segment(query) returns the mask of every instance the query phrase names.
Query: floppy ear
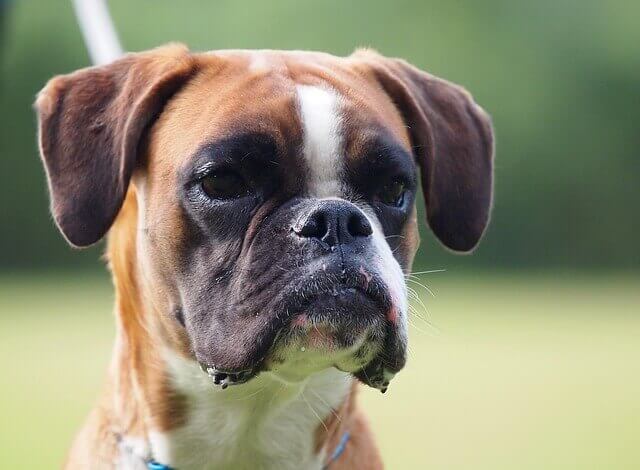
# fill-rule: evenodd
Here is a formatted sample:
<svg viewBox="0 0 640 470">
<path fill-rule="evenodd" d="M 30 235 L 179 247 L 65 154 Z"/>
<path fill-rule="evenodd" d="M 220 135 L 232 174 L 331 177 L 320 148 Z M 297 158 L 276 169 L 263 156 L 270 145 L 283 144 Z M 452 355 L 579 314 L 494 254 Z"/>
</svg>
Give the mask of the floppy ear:
<svg viewBox="0 0 640 470">
<path fill-rule="evenodd" d="M 80 247 L 91 245 L 101 239 L 110 227 L 120 209 L 137 159 L 138 145 L 144 133 L 172 94 L 192 75 L 195 69 L 194 61 L 185 46 L 170 45 L 147 52 L 127 55 L 108 65 L 83 69 L 71 74 L 53 78 L 39 94 L 35 107 L 38 115 L 40 153 L 45 166 L 51 198 L 51 209 L 57 225 L 70 244 Z"/>
<path fill-rule="evenodd" d="M 373 51 L 357 51 L 354 57 L 363 61 L 384 90 L 393 101 L 408 128 L 415 157 L 419 165 L 427 213 L 428 224 L 441 242 L 450 249 L 463 252 L 471 251 L 478 243 L 488 223 L 491 210 L 493 186 L 493 134 L 490 118 L 473 100 L 470 94 L 463 88 L 422 71 L 402 60 L 384 58 Z"/>
</svg>

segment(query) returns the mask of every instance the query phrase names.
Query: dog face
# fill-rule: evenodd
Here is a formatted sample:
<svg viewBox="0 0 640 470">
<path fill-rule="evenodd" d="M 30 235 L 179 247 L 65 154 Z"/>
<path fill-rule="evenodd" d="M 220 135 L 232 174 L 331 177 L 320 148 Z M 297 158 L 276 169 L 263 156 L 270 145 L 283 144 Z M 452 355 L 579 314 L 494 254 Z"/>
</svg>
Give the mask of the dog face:
<svg viewBox="0 0 640 470">
<path fill-rule="evenodd" d="M 407 307 L 404 273 L 408 272 L 418 243 L 415 204 L 420 174 L 430 227 L 445 245 L 460 252 L 474 248 L 489 219 L 492 178 L 492 136 L 489 120 L 464 90 L 401 63 L 364 50 L 344 59 L 317 53 L 235 51 L 195 55 L 176 45 L 146 53 L 130 55 L 110 65 L 56 78 L 43 91 L 38 101 L 41 151 L 49 179 L 53 212 L 60 229 L 72 244 L 85 247 L 105 235 L 120 209 L 131 180 L 138 200 L 136 243 L 137 268 L 166 330 L 173 330 L 186 354 L 192 355 L 215 380 L 225 385 L 245 382 L 263 370 L 295 371 L 298 376 L 332 366 L 355 374 L 363 382 L 383 390 L 405 363 Z"/>
</svg>

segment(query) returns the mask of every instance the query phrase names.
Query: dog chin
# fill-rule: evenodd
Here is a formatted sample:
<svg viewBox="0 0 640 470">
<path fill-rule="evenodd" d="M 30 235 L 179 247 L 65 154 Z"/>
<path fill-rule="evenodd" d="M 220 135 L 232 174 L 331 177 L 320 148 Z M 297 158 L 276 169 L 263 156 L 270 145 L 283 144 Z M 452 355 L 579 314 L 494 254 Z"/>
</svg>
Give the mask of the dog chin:
<svg viewBox="0 0 640 470">
<path fill-rule="evenodd" d="M 376 296 L 358 288 L 342 286 L 313 296 L 305 303 L 303 308 L 291 316 L 287 324 L 278 331 L 269 352 L 262 362 L 252 368 L 240 371 L 222 370 L 202 364 L 203 370 L 210 376 L 214 384 L 224 389 L 228 386 L 242 384 L 256 377 L 259 373 L 267 372 L 286 383 L 295 383 L 303 381 L 312 374 L 333 367 L 352 375 L 365 384 L 385 392 L 393 376 L 404 365 L 405 357 L 404 343 L 399 339 L 397 327 L 388 321 L 389 312 L 388 295 Z"/>
<path fill-rule="evenodd" d="M 341 264 L 319 269 L 307 269 L 303 275 L 295 277 L 275 295 L 269 308 L 273 313 L 263 325 L 255 324 L 255 341 L 249 345 L 252 349 L 242 357 L 231 356 L 217 362 L 203 365 L 203 370 L 210 375 L 214 383 L 223 387 L 245 383 L 263 371 L 304 379 L 315 372 L 333 367 L 352 374 L 366 384 L 382 390 L 386 388 L 391 377 L 404 365 L 406 340 L 402 323 L 398 321 L 400 308 L 395 304 L 386 282 L 372 270 L 363 265 Z M 225 368 L 225 363 L 235 366 Z"/>
<path fill-rule="evenodd" d="M 300 371 L 300 376 L 330 367 L 335 367 L 346 372 L 354 372 L 368 364 L 384 342 L 386 328 L 383 310 L 377 300 L 354 288 L 345 288 L 318 295 L 290 320 L 289 324 L 282 330 L 268 360 L 268 368 L 275 371 L 294 368 Z"/>
<path fill-rule="evenodd" d="M 289 326 L 279 339 L 279 344 L 270 358 L 269 369 L 285 381 L 293 382 L 305 379 L 310 374 L 328 368 L 333 367 L 352 375 L 364 384 L 377 389 L 385 393 L 392 379 L 404 366 L 406 359 L 406 339 L 395 323 L 389 320 L 389 311 L 394 309 L 393 305 L 389 306 L 384 298 L 376 298 L 356 289 L 345 289 L 319 296 L 302 311 L 293 318 Z"/>
</svg>

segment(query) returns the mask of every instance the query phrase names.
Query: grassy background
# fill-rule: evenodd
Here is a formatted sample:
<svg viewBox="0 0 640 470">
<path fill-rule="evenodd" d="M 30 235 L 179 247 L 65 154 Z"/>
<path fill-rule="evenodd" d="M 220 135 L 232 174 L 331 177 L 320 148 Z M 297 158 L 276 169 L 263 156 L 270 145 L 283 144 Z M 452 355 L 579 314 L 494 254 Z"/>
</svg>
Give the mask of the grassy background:
<svg viewBox="0 0 640 470">
<path fill-rule="evenodd" d="M 414 304 L 422 318 L 412 317 L 411 353 L 408 367 L 398 376 L 385 396 L 367 389 L 361 396 L 376 430 L 388 469 L 477 469 L 640 469 L 640 346 L 640 290 L 637 276 L 602 277 L 482 274 L 460 277 L 448 272 L 428 275 L 422 279 L 435 293 L 435 298 L 418 286 L 429 312 L 428 323 L 418 304 Z M 111 312 L 112 292 L 107 276 L 71 276 L 63 273 L 54 275 L 0 277 L 0 332 L 0 418 L 0 467 L 21 469 L 54 468 L 62 460 L 71 439 L 97 395 L 107 367 L 114 329 Z"/>
</svg>

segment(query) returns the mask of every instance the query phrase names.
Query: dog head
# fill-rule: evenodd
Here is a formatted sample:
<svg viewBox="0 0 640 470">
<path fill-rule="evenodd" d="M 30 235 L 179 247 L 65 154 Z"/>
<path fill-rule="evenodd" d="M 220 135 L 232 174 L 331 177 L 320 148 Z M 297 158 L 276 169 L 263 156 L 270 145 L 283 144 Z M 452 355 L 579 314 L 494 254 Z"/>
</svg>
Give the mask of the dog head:
<svg viewBox="0 0 640 470">
<path fill-rule="evenodd" d="M 242 383 L 263 370 L 286 370 L 289 363 L 304 374 L 331 365 L 352 373 L 365 383 L 383 390 L 405 363 L 407 340 L 407 305 L 404 273 L 408 273 L 418 242 L 415 205 L 420 180 L 430 228 L 445 246 L 462 253 L 474 249 L 488 222 L 491 205 L 493 144 L 490 120 L 464 89 L 429 75 L 400 60 L 388 59 L 370 51 L 359 51 L 347 58 L 307 52 L 235 51 L 193 54 L 180 46 L 171 46 L 128 56 L 108 65 L 87 69 L 53 79 L 38 97 L 40 149 L 47 173 L 55 221 L 69 243 L 81 247 L 95 243 L 107 233 L 120 210 L 128 190 L 134 187 L 138 207 L 135 240 L 136 271 L 166 329 L 175 330 L 186 352 L 221 384 Z"/>
</svg>

